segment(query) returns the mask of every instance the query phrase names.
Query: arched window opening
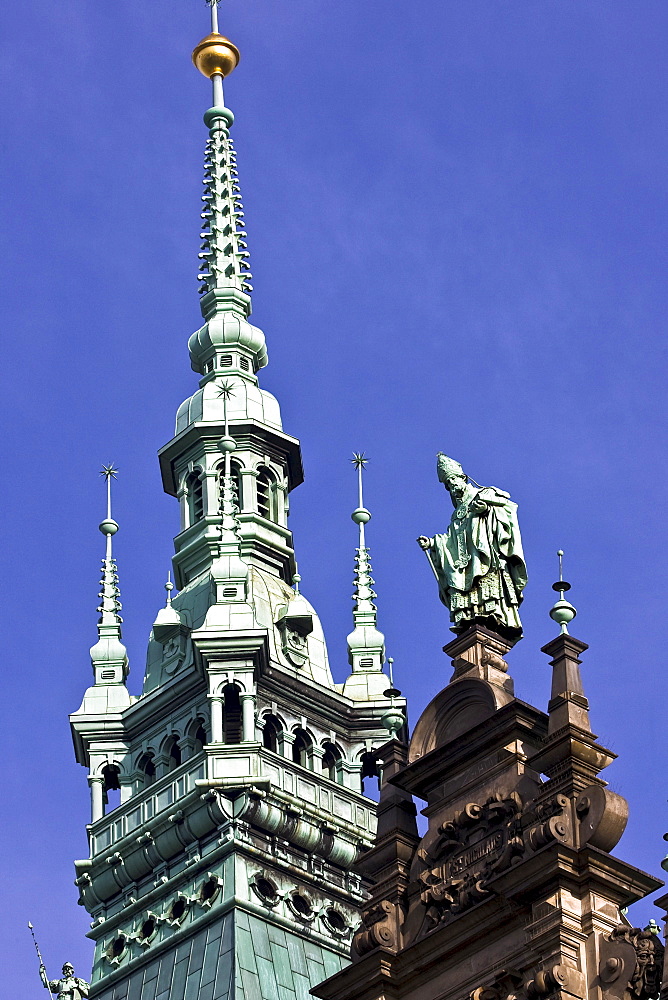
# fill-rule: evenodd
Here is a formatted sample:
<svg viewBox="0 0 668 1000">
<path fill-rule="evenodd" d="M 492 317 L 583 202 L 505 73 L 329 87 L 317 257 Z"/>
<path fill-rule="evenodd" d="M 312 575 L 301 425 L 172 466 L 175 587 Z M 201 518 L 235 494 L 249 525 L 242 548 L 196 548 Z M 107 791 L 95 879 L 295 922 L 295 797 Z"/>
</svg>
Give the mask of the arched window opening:
<svg viewBox="0 0 668 1000">
<path fill-rule="evenodd" d="M 341 783 L 341 776 L 338 764 L 341 759 L 341 753 L 338 747 L 330 742 L 324 743 L 324 754 L 322 758 L 322 772 L 332 781 Z"/>
<path fill-rule="evenodd" d="M 201 476 L 201 469 L 197 468 L 192 471 L 188 477 L 187 484 L 191 525 L 202 519 L 204 513 L 203 496 L 203 484 Z"/>
<path fill-rule="evenodd" d="M 272 472 L 266 467 L 259 467 L 256 483 L 257 499 L 257 509 L 260 516 L 273 521 L 277 521 L 276 510 L 276 492 L 277 488 L 275 478 Z"/>
<path fill-rule="evenodd" d="M 264 717 L 263 732 L 263 744 L 265 748 L 275 753 L 279 753 L 279 736 L 282 728 L 278 719 L 273 715 L 268 715 Z"/>
<path fill-rule="evenodd" d="M 103 792 L 103 801 L 106 809 L 111 810 L 117 807 L 120 803 L 120 793 L 119 768 L 115 765 L 111 764 L 105 766 L 102 770 L 102 774 L 104 779 Z"/>
<path fill-rule="evenodd" d="M 295 730 L 295 737 L 292 749 L 292 757 L 294 762 L 306 768 L 310 768 L 310 762 L 312 742 L 307 732 L 302 729 Z"/>
<path fill-rule="evenodd" d="M 152 753 L 146 753 L 138 760 L 138 768 L 142 773 L 143 786 L 146 787 L 152 784 L 156 778 L 156 769 L 154 759 Z"/>
<path fill-rule="evenodd" d="M 223 736 L 224 742 L 228 744 L 237 744 L 241 742 L 242 736 L 242 726 L 241 703 L 239 695 L 239 690 L 234 684 L 228 684 L 223 691 L 224 705 Z"/>
<path fill-rule="evenodd" d="M 378 762 L 374 754 L 368 752 L 361 755 L 361 768 L 360 772 L 361 788 L 362 794 L 378 802 L 380 787 Z"/>
<path fill-rule="evenodd" d="M 241 466 L 239 462 L 233 459 L 230 464 L 230 470 L 234 483 L 236 495 L 236 505 L 240 511 L 243 507 L 243 478 L 241 475 Z M 224 472 L 224 462 L 218 469 L 218 489 L 219 503 L 222 499 L 222 495 Z"/>
</svg>

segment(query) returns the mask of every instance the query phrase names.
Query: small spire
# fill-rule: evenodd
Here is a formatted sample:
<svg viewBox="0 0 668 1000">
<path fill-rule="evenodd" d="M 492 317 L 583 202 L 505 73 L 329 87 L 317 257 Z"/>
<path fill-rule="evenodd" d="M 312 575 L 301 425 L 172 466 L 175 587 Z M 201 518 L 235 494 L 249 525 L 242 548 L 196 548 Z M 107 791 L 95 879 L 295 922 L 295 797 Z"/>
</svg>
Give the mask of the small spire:
<svg viewBox="0 0 668 1000">
<path fill-rule="evenodd" d="M 100 474 L 106 480 L 107 504 L 106 518 L 99 524 L 99 529 L 106 538 L 106 546 L 105 557 L 102 561 L 102 573 L 99 611 L 101 616 L 98 623 L 98 641 L 91 649 L 91 657 L 97 683 L 114 684 L 124 683 L 128 670 L 127 650 L 122 643 L 121 628 L 122 623 L 119 581 L 116 562 L 112 553 L 112 539 L 120 527 L 112 517 L 111 481 L 117 477 L 118 471 L 111 463 L 103 467 Z"/>
<path fill-rule="evenodd" d="M 300 590 L 299 585 L 302 579 L 299 573 L 295 572 L 292 578 L 292 583 L 293 581 L 295 595 L 300 595 Z"/>
<path fill-rule="evenodd" d="M 351 461 L 358 473 L 358 506 L 351 515 L 352 520 L 358 525 L 359 533 L 359 539 L 355 560 L 355 592 L 353 599 L 356 605 L 353 614 L 355 625 L 376 625 L 376 608 L 373 601 L 377 595 L 372 588 L 374 582 L 371 576 L 371 566 L 369 549 L 365 545 L 365 525 L 371 520 L 371 514 L 363 505 L 363 473 L 368 462 L 364 452 L 355 452 Z"/>
<path fill-rule="evenodd" d="M 159 638 L 158 633 L 166 627 L 176 626 L 181 625 L 181 617 L 177 609 L 173 606 L 171 593 L 174 589 L 174 585 L 171 580 L 171 572 L 168 571 L 167 582 L 163 585 L 166 592 L 166 600 L 165 607 L 161 608 L 156 617 L 153 627 L 155 636 Z"/>
<path fill-rule="evenodd" d="M 568 625 L 575 617 L 577 612 L 574 606 L 564 598 L 564 593 L 571 589 L 571 585 L 563 579 L 563 550 L 558 550 L 557 553 L 559 561 L 559 580 L 552 585 L 552 589 L 560 593 L 560 599 L 554 604 L 549 613 L 551 618 L 560 625 L 562 634 L 568 634 Z"/>
<path fill-rule="evenodd" d="M 368 461 L 363 452 L 355 452 L 351 461 L 357 471 L 358 483 L 358 505 L 351 515 L 353 521 L 358 525 L 359 533 L 355 559 L 355 591 L 352 598 L 354 602 L 353 617 L 355 629 L 348 637 L 349 660 L 354 669 L 381 671 L 384 659 L 384 636 L 377 630 L 377 610 L 374 601 L 376 595 L 374 591 L 370 555 L 365 539 L 365 526 L 371 518 L 371 513 L 364 507 L 363 496 L 363 473 Z"/>
</svg>

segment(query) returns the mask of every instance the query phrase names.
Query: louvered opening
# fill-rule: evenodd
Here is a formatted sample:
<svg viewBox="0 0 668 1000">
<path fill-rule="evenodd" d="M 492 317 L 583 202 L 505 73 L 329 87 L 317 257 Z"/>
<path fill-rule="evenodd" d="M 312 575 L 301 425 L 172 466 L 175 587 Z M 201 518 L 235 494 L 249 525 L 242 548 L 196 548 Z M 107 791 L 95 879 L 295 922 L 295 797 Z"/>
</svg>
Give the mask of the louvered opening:
<svg viewBox="0 0 668 1000">
<path fill-rule="evenodd" d="M 238 688 L 233 685 L 227 685 L 224 690 L 224 742 L 228 744 L 236 744 L 241 742 L 242 730 L 241 707 Z"/>
</svg>

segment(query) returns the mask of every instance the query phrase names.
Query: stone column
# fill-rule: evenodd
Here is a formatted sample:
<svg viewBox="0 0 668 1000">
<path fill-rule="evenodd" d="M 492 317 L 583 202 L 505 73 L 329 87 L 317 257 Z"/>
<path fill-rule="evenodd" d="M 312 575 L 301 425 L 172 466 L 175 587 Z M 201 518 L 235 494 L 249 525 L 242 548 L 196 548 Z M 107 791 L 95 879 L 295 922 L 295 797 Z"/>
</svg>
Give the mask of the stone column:
<svg viewBox="0 0 668 1000">
<path fill-rule="evenodd" d="M 177 491 L 177 498 L 179 503 L 180 513 L 180 530 L 183 531 L 189 526 L 189 521 L 188 492 L 184 482 L 183 482 Z"/>
<path fill-rule="evenodd" d="M 243 480 L 243 506 L 242 510 L 253 512 L 257 509 L 257 490 L 256 486 L 257 474 L 257 470 L 253 469 L 240 469 Z"/>
<path fill-rule="evenodd" d="M 132 777 L 123 775 L 119 777 L 120 793 L 120 803 L 123 804 L 131 798 L 133 794 L 133 782 Z"/>
<path fill-rule="evenodd" d="M 288 759 L 292 760 L 292 750 L 295 740 L 294 734 L 288 730 L 284 730 L 278 735 L 279 750 L 280 754 Z"/>
<path fill-rule="evenodd" d="M 325 752 L 324 747 L 314 744 L 313 744 L 308 755 L 308 763 L 309 769 L 320 775 L 322 772 L 322 762 Z"/>
<path fill-rule="evenodd" d="M 223 699 L 218 696 L 210 697 L 211 705 L 211 743 L 220 743 L 224 742 L 223 737 Z"/>
<path fill-rule="evenodd" d="M 203 486 L 203 501 L 204 515 L 210 517 L 217 517 L 220 513 L 219 480 L 217 469 L 209 469 L 201 475 Z"/>
<path fill-rule="evenodd" d="M 256 474 L 254 470 L 246 468 L 240 468 L 240 483 L 241 495 L 239 498 L 239 503 L 240 511 L 245 512 L 254 509 L 255 501 L 255 484 Z"/>
<path fill-rule="evenodd" d="M 288 496 L 287 483 L 283 482 L 279 482 L 276 486 L 276 520 L 279 525 L 287 528 Z"/>
<path fill-rule="evenodd" d="M 242 715 L 242 742 L 255 742 L 255 694 L 248 692 L 242 692 L 240 696 Z"/>
<path fill-rule="evenodd" d="M 89 783 L 91 790 L 91 822 L 94 823 L 99 819 L 103 818 L 104 814 L 103 788 L 104 780 L 102 776 L 89 776 Z"/>
</svg>

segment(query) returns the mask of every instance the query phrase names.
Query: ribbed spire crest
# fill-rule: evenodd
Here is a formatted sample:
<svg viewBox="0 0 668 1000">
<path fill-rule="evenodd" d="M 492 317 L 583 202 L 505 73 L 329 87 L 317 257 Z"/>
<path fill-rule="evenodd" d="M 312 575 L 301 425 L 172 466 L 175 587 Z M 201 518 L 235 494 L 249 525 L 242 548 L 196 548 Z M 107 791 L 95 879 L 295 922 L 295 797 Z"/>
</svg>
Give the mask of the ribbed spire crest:
<svg viewBox="0 0 668 1000">
<path fill-rule="evenodd" d="M 210 120 L 209 138 L 206 145 L 203 201 L 205 206 L 201 214 L 203 220 L 202 243 L 199 258 L 202 263 L 199 275 L 201 295 L 219 288 L 234 288 L 248 295 L 252 290 L 245 230 L 243 226 L 244 213 L 240 195 L 235 151 L 229 133 L 232 117 L 228 109 L 214 108 L 209 112 Z"/>
<path fill-rule="evenodd" d="M 229 468 L 229 462 L 226 460 L 225 472 L 221 479 L 220 511 L 221 515 L 221 532 L 220 541 L 221 547 L 232 545 L 236 550 L 240 543 L 240 529 L 238 516 L 239 512 L 236 481 Z"/>
<path fill-rule="evenodd" d="M 121 609 L 119 581 L 116 559 L 112 558 L 103 558 L 102 563 L 102 577 L 100 584 L 102 588 L 98 596 L 101 598 L 101 603 L 97 610 L 102 614 L 98 624 L 110 625 L 115 624 L 120 626 L 123 620 L 120 614 Z"/>
<path fill-rule="evenodd" d="M 371 572 L 370 550 L 366 545 L 356 548 L 355 563 L 355 575 L 354 579 L 355 591 L 352 598 L 355 603 L 353 614 L 355 625 L 376 624 L 376 607 L 373 602 L 377 595 L 372 589 L 374 582 Z"/>
</svg>

